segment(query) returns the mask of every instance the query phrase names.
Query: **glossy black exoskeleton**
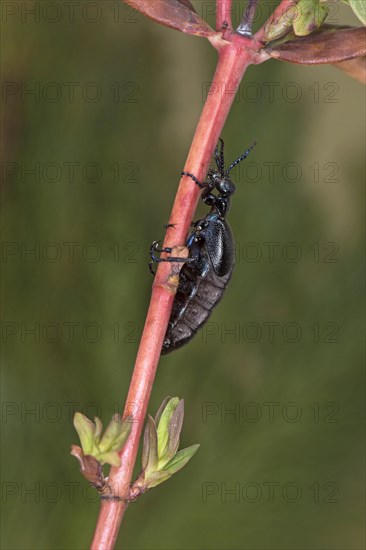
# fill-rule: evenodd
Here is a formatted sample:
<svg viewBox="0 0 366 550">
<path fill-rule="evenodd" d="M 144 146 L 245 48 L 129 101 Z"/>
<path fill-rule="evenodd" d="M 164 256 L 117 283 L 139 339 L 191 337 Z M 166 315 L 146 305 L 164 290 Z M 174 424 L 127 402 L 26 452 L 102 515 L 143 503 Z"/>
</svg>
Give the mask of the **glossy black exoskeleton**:
<svg viewBox="0 0 366 550">
<path fill-rule="evenodd" d="M 189 176 L 199 187 L 203 189 L 201 197 L 204 203 L 212 207 L 207 216 L 193 223 L 194 228 L 187 240 L 186 246 L 189 250 L 189 257 L 185 259 L 172 257 L 158 258 L 154 252 L 171 252 L 171 248 L 159 249 L 156 240 L 152 245 L 150 253 L 153 262 L 165 261 L 174 262 L 185 262 L 179 274 L 179 283 L 162 349 L 162 354 L 178 349 L 192 338 L 200 327 L 207 321 L 214 307 L 220 300 L 231 276 L 235 261 L 234 252 L 234 242 L 231 229 L 225 218 L 230 206 L 231 196 L 235 190 L 235 186 L 229 177 L 230 171 L 240 162 L 246 158 L 256 142 L 249 148 L 225 170 L 224 161 L 224 142 L 220 139 L 221 144 L 220 153 L 217 146 L 215 152 L 215 159 L 218 170 L 209 169 L 206 182 L 201 183 L 192 173 L 182 171 L 182 175 Z M 212 193 L 216 190 L 217 194 Z"/>
</svg>

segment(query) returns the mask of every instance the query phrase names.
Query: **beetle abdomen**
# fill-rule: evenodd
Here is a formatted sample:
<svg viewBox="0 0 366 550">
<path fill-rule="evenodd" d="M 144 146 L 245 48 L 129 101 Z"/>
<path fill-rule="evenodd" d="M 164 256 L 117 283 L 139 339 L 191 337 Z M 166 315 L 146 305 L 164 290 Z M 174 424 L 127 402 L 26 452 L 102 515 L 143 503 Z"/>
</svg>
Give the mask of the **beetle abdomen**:
<svg viewBox="0 0 366 550">
<path fill-rule="evenodd" d="M 213 269 L 210 269 L 205 277 L 196 278 L 193 291 L 192 282 L 194 274 L 189 264 L 185 264 L 180 273 L 180 280 L 172 312 L 162 348 L 162 355 L 179 348 L 193 338 L 199 328 L 207 321 L 211 314 L 212 310 L 221 299 L 227 284 L 231 276 L 234 263 L 232 262 L 229 272 L 223 277 L 217 276 Z M 187 289 L 191 290 L 187 294 Z"/>
</svg>

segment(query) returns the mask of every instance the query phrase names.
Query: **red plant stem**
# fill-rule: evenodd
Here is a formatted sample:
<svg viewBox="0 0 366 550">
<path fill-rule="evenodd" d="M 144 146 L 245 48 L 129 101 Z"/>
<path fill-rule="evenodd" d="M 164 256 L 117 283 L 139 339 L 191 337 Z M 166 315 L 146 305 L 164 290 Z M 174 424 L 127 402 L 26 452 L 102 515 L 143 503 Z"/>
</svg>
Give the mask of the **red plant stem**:
<svg viewBox="0 0 366 550">
<path fill-rule="evenodd" d="M 124 417 L 131 413 L 131 404 L 133 404 L 133 420 L 131 433 L 121 452 L 121 467 L 111 467 L 109 483 L 118 497 L 127 497 L 146 413 L 163 341 L 168 323 L 176 289 L 171 278 L 172 263 L 160 263 L 154 280 L 151 299 L 124 411 Z M 210 40 L 219 51 L 219 60 L 212 84 L 197 127 L 184 169 L 193 173 L 201 180 L 205 177 L 213 152 L 229 112 L 242 77 L 249 64 L 260 62 L 258 55 L 252 49 L 255 41 L 236 35 L 231 42 L 223 41 L 219 34 Z M 174 228 L 168 228 L 163 246 L 172 246 L 185 243 L 200 192 L 199 187 L 188 177 L 182 177 L 180 182 L 169 222 L 176 224 Z M 114 547 L 121 521 L 128 505 L 123 501 L 103 500 L 91 549 L 96 550 L 109 550 Z M 227 8 L 231 2 L 225 2 Z"/>
<path fill-rule="evenodd" d="M 217 0 L 216 9 L 216 28 L 218 32 L 223 28 L 224 24 L 227 24 L 229 30 L 232 29 L 232 20 L 231 16 L 232 0 Z"/>
</svg>

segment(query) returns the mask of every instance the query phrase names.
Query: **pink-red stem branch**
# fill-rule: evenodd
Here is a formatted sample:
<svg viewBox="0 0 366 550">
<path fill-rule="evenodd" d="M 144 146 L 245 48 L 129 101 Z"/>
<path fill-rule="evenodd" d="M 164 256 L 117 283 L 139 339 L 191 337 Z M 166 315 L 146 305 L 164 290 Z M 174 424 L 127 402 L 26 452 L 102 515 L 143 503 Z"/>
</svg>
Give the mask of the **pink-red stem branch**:
<svg viewBox="0 0 366 550">
<path fill-rule="evenodd" d="M 154 280 L 150 304 L 128 394 L 124 417 L 131 413 L 131 404 L 133 404 L 133 421 L 131 433 L 121 452 L 121 466 L 111 468 L 109 483 L 112 487 L 116 496 L 126 498 L 128 494 L 148 404 L 164 338 L 174 298 L 174 290 L 170 282 L 172 264 L 160 263 Z M 211 40 L 219 52 L 218 64 L 213 81 L 196 130 L 184 169 L 195 174 L 200 180 L 204 179 L 215 147 L 229 112 L 242 77 L 249 63 L 259 63 L 257 54 L 252 51 L 253 42 L 238 35 L 234 36 L 232 42 L 223 41 L 219 35 Z M 199 188 L 189 177 L 183 177 L 180 181 L 169 222 L 176 224 L 174 228 L 168 228 L 163 246 L 184 245 L 200 192 Z M 121 522 L 127 507 L 123 500 L 103 500 L 91 548 L 95 550 L 110 550 L 114 547 Z M 231 7 L 231 1 L 218 2 L 223 9 L 223 18 L 227 18 Z"/>
<path fill-rule="evenodd" d="M 232 28 L 232 17 L 231 13 L 232 5 L 232 0 L 217 0 L 216 9 L 216 28 L 219 32 L 223 27 L 227 27 L 230 31 Z"/>
</svg>

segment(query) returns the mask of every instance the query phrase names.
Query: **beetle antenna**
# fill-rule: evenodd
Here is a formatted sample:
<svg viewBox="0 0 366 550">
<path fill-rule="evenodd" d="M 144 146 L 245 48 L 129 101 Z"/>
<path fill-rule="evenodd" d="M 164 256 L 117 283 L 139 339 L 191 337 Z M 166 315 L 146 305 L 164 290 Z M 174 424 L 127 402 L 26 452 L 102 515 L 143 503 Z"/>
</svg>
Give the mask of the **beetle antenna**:
<svg viewBox="0 0 366 550">
<path fill-rule="evenodd" d="M 247 157 L 252 149 L 256 146 L 257 142 L 258 141 L 254 141 L 252 145 L 237 159 L 232 163 L 226 171 L 225 174 L 228 175 L 231 170 L 238 164 Z"/>
<path fill-rule="evenodd" d="M 215 159 L 216 164 L 219 171 L 221 171 L 220 164 L 220 159 L 218 149 L 218 145 L 216 145 L 214 153 Z"/>
<path fill-rule="evenodd" d="M 225 168 L 224 167 L 224 144 L 223 140 L 219 137 L 220 144 L 221 142 L 220 153 L 219 153 L 218 149 L 218 144 L 216 145 L 215 152 L 215 160 L 216 164 L 221 176 L 223 176 Z"/>
<path fill-rule="evenodd" d="M 224 157 L 224 142 L 220 137 L 219 139 L 221 143 L 220 154 L 220 171 L 221 175 L 224 175 L 225 170 Z"/>
</svg>

